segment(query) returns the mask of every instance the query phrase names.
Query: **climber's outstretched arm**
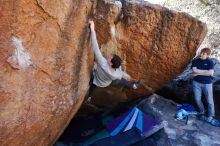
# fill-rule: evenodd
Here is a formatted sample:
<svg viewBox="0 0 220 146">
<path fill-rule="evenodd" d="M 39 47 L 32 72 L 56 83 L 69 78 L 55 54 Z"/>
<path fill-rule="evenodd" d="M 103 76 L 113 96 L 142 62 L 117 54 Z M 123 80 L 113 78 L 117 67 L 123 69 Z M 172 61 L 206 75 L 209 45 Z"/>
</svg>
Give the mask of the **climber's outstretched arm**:
<svg viewBox="0 0 220 146">
<path fill-rule="evenodd" d="M 94 22 L 92 21 L 93 20 L 89 21 L 91 32 L 92 49 L 93 49 L 95 56 L 95 58 L 98 64 L 102 65 L 106 63 L 106 60 L 103 56 L 100 50 L 97 40 L 94 26 Z"/>
</svg>

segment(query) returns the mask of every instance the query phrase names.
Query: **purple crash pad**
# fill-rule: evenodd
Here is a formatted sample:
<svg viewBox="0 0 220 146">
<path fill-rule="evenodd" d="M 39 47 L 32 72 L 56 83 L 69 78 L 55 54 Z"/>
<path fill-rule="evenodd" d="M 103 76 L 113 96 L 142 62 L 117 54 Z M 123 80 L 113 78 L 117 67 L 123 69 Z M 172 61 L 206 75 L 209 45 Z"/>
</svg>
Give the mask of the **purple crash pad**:
<svg viewBox="0 0 220 146">
<path fill-rule="evenodd" d="M 141 135 L 147 137 L 151 135 L 161 129 L 163 126 L 159 120 L 153 118 L 152 116 L 144 114 L 143 112 L 138 109 L 139 108 L 134 107 L 134 108 L 127 112 L 123 114 L 106 125 L 106 128 L 112 137 L 120 133 L 122 133 L 130 130 L 134 128 L 135 128 L 139 131 Z"/>
</svg>

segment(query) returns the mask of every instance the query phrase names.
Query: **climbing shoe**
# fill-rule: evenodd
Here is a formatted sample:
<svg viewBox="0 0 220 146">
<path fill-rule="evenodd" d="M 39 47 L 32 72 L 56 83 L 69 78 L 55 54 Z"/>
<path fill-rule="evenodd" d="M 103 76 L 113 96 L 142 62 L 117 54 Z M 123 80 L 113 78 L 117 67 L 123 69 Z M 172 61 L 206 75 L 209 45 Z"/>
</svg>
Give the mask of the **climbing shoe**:
<svg viewBox="0 0 220 146">
<path fill-rule="evenodd" d="M 134 81 L 134 85 L 137 87 L 140 87 L 141 86 L 141 82 L 140 81 L 136 81 L 135 83 Z"/>
</svg>

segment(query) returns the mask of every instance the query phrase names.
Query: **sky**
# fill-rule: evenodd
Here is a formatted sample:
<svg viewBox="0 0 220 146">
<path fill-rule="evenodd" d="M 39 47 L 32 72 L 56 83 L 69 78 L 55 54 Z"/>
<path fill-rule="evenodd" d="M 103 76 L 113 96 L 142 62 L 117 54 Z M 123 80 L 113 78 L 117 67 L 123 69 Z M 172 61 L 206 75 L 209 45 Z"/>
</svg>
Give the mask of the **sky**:
<svg viewBox="0 0 220 146">
<path fill-rule="evenodd" d="M 147 1 L 154 4 L 162 4 L 167 0 L 145 0 L 143 1 Z"/>
</svg>

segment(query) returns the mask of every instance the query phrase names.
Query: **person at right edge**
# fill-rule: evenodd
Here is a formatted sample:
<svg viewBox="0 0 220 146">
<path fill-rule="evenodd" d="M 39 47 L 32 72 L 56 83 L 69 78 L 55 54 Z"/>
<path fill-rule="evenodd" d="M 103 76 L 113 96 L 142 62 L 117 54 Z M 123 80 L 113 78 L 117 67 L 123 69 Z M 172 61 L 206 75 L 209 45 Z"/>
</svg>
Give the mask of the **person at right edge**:
<svg viewBox="0 0 220 146">
<path fill-rule="evenodd" d="M 211 49 L 209 48 L 203 48 L 200 53 L 199 57 L 195 58 L 192 62 L 192 67 L 191 65 L 192 70 L 193 82 L 192 81 L 194 97 L 197 105 L 199 109 L 199 113 L 198 116 L 200 119 L 205 121 L 209 123 L 214 126 L 220 126 L 220 122 L 218 120 L 214 119 L 215 113 L 214 103 L 213 98 L 213 83 L 212 83 L 214 72 L 214 64 L 212 60 L 209 57 L 211 53 Z M 204 93 L 206 101 L 207 101 L 207 118 L 205 115 L 206 111 L 202 102 L 202 93 Z"/>
</svg>

